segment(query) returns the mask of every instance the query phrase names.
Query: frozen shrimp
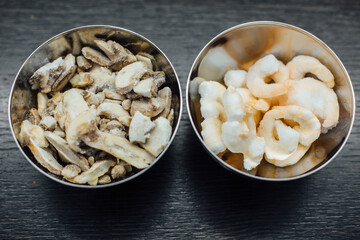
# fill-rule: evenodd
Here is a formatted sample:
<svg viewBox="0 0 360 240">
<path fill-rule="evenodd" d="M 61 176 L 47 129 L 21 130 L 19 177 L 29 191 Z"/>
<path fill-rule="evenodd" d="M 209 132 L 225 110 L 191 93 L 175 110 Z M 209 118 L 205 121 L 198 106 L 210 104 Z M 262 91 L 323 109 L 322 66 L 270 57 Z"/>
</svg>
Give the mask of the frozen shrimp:
<svg viewBox="0 0 360 240">
<path fill-rule="evenodd" d="M 291 105 L 293 106 L 287 106 L 275 107 L 266 113 L 260 123 L 258 130 L 258 135 L 264 137 L 266 143 L 265 148 L 265 152 L 266 160 L 269 160 L 278 166 L 282 165 L 291 164 L 299 160 L 303 156 L 297 156 L 296 159 L 288 159 L 291 155 L 295 153 L 297 143 L 298 143 L 306 147 L 311 145 L 320 135 L 320 122 L 311 111 L 299 106 Z M 297 123 L 293 128 L 288 127 L 282 122 L 276 120 L 286 119 L 291 120 Z M 274 127 L 276 127 L 279 141 L 277 140 L 274 134 Z M 280 163 L 281 161 L 285 161 L 284 163 Z"/>
<path fill-rule="evenodd" d="M 221 127 L 222 121 L 226 121 L 226 117 L 222 103 L 222 99 L 223 95 L 226 90 L 224 86 L 217 82 L 213 81 L 204 81 L 199 85 L 200 103 L 200 110 L 204 120 L 201 124 L 202 128 L 201 134 L 203 138 L 206 145 L 210 150 L 216 154 L 225 151 L 226 148 L 222 141 L 221 134 Z"/>
<path fill-rule="evenodd" d="M 199 86 L 199 93 L 201 97 L 200 100 L 200 106 L 201 104 L 200 110 L 202 115 L 205 119 L 210 117 L 219 118 L 220 120 L 224 120 L 226 119 L 223 106 L 222 105 L 222 97 L 226 89 L 224 86 L 217 82 L 213 81 L 203 81 Z"/>
<path fill-rule="evenodd" d="M 332 88 L 335 86 L 334 76 L 333 75 L 326 66 L 321 63 L 320 61 L 313 57 L 309 56 L 300 55 L 295 57 L 292 60 L 286 64 L 289 71 L 291 81 L 292 80 L 299 80 L 303 78 L 306 74 L 307 73 L 311 73 L 315 75 L 321 81 L 325 83 L 327 87 Z"/>
<path fill-rule="evenodd" d="M 263 157 L 264 152 L 265 148 L 265 142 L 263 137 L 258 137 L 256 134 L 256 127 L 254 119 L 251 114 L 247 114 L 246 118 L 242 121 L 228 121 L 222 124 L 222 138 L 225 145 L 231 152 L 236 153 L 243 153 L 244 157 L 244 169 L 250 170 L 254 168 L 259 165 Z"/>
<path fill-rule="evenodd" d="M 241 88 L 246 86 L 246 76 L 247 72 L 243 70 L 230 70 L 225 74 L 224 78 L 224 82 L 227 87 L 231 86 L 235 88 Z"/>
<path fill-rule="evenodd" d="M 226 148 L 222 141 L 221 134 L 221 121 L 216 118 L 212 117 L 206 119 L 201 123 L 202 129 L 201 134 L 203 138 L 205 144 L 210 150 L 216 154 L 220 153 L 226 150 Z"/>
<path fill-rule="evenodd" d="M 280 105 L 297 105 L 308 109 L 312 111 L 318 118 L 322 124 L 322 132 L 325 133 L 330 129 L 334 127 L 338 123 L 339 117 L 339 106 L 337 97 L 334 91 L 321 82 L 312 78 L 304 78 L 304 79 L 293 82 L 290 88 L 288 93 L 280 97 L 279 100 Z"/>
<path fill-rule="evenodd" d="M 270 98 L 278 96 L 286 93 L 288 88 L 286 79 L 282 82 L 283 79 L 276 74 L 279 70 L 281 66 L 281 62 L 276 59 L 274 55 L 270 54 L 258 60 L 254 65 L 250 67 L 247 75 L 247 79 L 246 84 L 252 94 L 257 97 L 264 98 Z M 266 83 L 270 77 L 275 74 L 276 77 L 271 79 L 276 83 Z"/>
</svg>

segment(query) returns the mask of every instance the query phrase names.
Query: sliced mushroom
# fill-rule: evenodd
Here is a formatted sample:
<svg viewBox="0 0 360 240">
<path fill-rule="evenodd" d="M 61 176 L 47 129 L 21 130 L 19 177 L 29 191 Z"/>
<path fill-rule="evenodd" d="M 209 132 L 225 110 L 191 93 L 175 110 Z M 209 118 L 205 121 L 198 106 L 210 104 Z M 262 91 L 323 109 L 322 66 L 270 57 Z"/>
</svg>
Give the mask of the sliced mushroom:
<svg viewBox="0 0 360 240">
<path fill-rule="evenodd" d="M 92 64 L 84 57 L 80 55 L 81 56 L 77 56 L 76 58 L 76 62 L 79 68 L 84 71 L 87 70 L 89 70 L 92 66 Z"/>
<path fill-rule="evenodd" d="M 63 168 L 63 166 L 59 164 L 52 154 L 50 150 L 46 148 L 43 148 L 36 144 L 33 139 L 30 139 L 29 142 L 28 146 L 37 161 L 44 167 L 52 173 L 58 175 L 60 175 Z"/>
<path fill-rule="evenodd" d="M 111 179 L 109 175 L 104 175 L 100 177 L 99 176 L 98 183 L 99 184 L 106 184 L 111 182 Z"/>
<path fill-rule="evenodd" d="M 40 117 L 38 112 L 36 108 L 31 108 L 26 115 L 26 119 L 28 119 L 31 123 L 35 125 L 39 125 L 40 121 Z"/>
<path fill-rule="evenodd" d="M 92 91 L 97 92 L 100 90 L 109 89 L 115 89 L 115 73 L 111 72 L 109 69 L 102 67 L 98 67 L 100 68 L 95 68 L 91 70 L 90 71 L 91 77 L 92 77 L 94 81 L 90 89 L 88 90 Z"/>
<path fill-rule="evenodd" d="M 105 116 L 110 119 L 114 119 L 119 121 L 122 124 L 126 126 L 129 126 L 130 124 L 131 118 L 129 114 L 126 110 L 124 110 L 120 104 L 105 102 L 101 104 L 100 104 L 98 108 L 97 109 L 97 115 L 104 116 Z"/>
<path fill-rule="evenodd" d="M 142 61 L 143 60 L 144 61 L 148 62 L 148 60 L 146 60 L 146 59 L 149 59 L 151 61 L 151 68 L 150 68 L 150 64 L 148 64 L 148 67 L 150 70 L 157 71 L 158 68 L 157 62 L 153 55 L 144 52 L 140 52 L 136 55 L 136 57 L 139 57 L 140 56 L 140 59 L 137 60 Z M 143 58 L 141 58 L 142 56 Z M 146 59 L 144 59 L 145 57 Z M 142 60 L 139 60 L 142 59 Z"/>
<path fill-rule="evenodd" d="M 32 89 L 38 89 L 40 88 L 42 93 L 47 93 L 51 91 L 51 87 L 57 78 L 61 75 L 65 68 L 64 64 L 64 60 L 60 57 L 54 61 L 45 65 L 40 68 L 29 78 L 29 82 L 32 86 Z"/>
<path fill-rule="evenodd" d="M 80 87 L 85 87 L 92 84 L 94 80 L 93 79 L 91 76 L 91 74 L 86 72 L 82 72 L 78 74 L 75 74 L 70 80 L 70 84 L 71 82 L 72 87 L 77 87 L 82 88 Z"/>
<path fill-rule="evenodd" d="M 94 158 L 95 157 L 91 156 L 88 158 L 88 162 L 90 165 L 91 167 L 94 163 Z"/>
<path fill-rule="evenodd" d="M 40 116 L 43 117 L 49 115 L 48 111 L 47 110 L 48 98 L 46 94 L 39 92 L 37 95 L 37 102 L 38 106 L 37 110 Z"/>
<path fill-rule="evenodd" d="M 124 110 L 129 111 L 131 107 L 131 100 L 129 99 L 127 99 L 122 102 L 122 106 Z"/>
<path fill-rule="evenodd" d="M 68 164 L 70 165 L 66 165 L 61 172 L 61 175 L 66 179 L 71 179 L 77 176 L 78 176 L 81 171 L 81 170 L 78 166 L 73 164 Z"/>
<path fill-rule="evenodd" d="M 112 179 L 116 179 L 124 177 L 126 174 L 126 170 L 124 166 L 119 164 L 115 166 L 111 169 L 111 175 Z"/>
<path fill-rule="evenodd" d="M 20 142 L 23 147 L 28 146 L 30 150 L 33 154 L 35 158 L 41 165 L 47 169 L 52 173 L 59 175 L 61 174 L 62 167 L 56 160 L 49 149 L 47 149 L 48 143 L 45 138 L 43 129 L 41 127 L 31 124 L 28 120 L 24 120 L 21 125 L 21 131 L 19 137 Z"/>
<path fill-rule="evenodd" d="M 122 101 L 118 100 L 108 99 L 106 99 L 102 102 L 107 103 L 111 103 L 119 105 L 122 105 Z"/>
<path fill-rule="evenodd" d="M 131 108 L 130 112 L 133 117 L 136 111 L 138 111 L 142 113 L 142 114 L 151 118 L 156 116 L 162 112 L 164 110 L 166 103 L 164 99 L 158 97 L 156 98 L 137 100 L 132 101 Z"/>
<path fill-rule="evenodd" d="M 52 132 L 55 134 L 59 136 L 60 137 L 65 138 L 66 135 L 64 131 L 57 125 L 55 128 L 56 129 Z"/>
<path fill-rule="evenodd" d="M 95 44 L 104 52 L 111 61 L 110 65 L 108 67 L 114 71 L 118 71 L 120 70 L 127 65 L 132 63 L 136 61 L 136 57 L 127 49 L 125 48 L 115 41 L 109 40 L 107 42 L 100 40 L 95 40 Z"/>
<path fill-rule="evenodd" d="M 119 158 L 136 167 L 140 169 L 145 168 L 153 162 L 154 159 L 155 158 L 143 149 L 132 144 L 124 138 L 112 134 L 106 133 L 99 131 L 95 125 L 96 112 L 91 109 L 78 116 L 77 118 L 73 120 L 69 128 L 69 134 L 67 135 L 68 143 L 73 142 L 79 144 L 81 140 L 87 145 L 93 148 L 101 150 L 110 154 L 117 158 Z"/>
<path fill-rule="evenodd" d="M 46 130 L 53 131 L 55 128 L 57 124 L 57 122 L 54 117 L 50 116 L 46 116 L 44 117 L 43 117 L 39 124 L 42 127 Z"/>
<path fill-rule="evenodd" d="M 130 90 L 130 92 L 126 94 L 126 98 L 130 100 L 133 100 L 141 98 L 142 96 L 139 95 L 132 90 L 131 92 Z"/>
<path fill-rule="evenodd" d="M 150 137 L 146 142 L 145 144 L 141 144 L 144 148 L 146 150 L 150 153 L 155 157 L 157 157 L 165 148 L 168 145 L 172 131 L 172 129 L 170 123 L 166 118 L 160 117 L 153 121 L 156 125 L 154 129 L 150 132 Z"/>
<path fill-rule="evenodd" d="M 150 58 L 148 58 L 139 54 L 137 54 L 136 57 L 137 60 L 145 63 L 147 67 L 149 70 L 153 70 L 153 66 Z"/>
<path fill-rule="evenodd" d="M 78 115 L 83 112 L 89 109 L 87 102 L 84 99 L 81 93 L 76 89 L 73 88 L 69 90 L 65 92 L 64 92 L 62 101 L 64 106 L 64 112 L 67 116 L 65 124 L 65 128 L 70 122 L 72 120 Z"/>
<path fill-rule="evenodd" d="M 19 140 L 20 144 L 24 147 L 28 145 L 30 139 L 33 139 L 33 142 L 37 145 L 41 147 L 47 147 L 48 143 L 44 135 L 44 130 L 40 127 L 31 123 L 29 120 L 24 120 L 21 124 L 20 129 Z"/>
<path fill-rule="evenodd" d="M 104 92 L 100 92 L 96 94 L 90 91 L 84 91 L 83 96 L 85 100 L 89 105 L 93 105 L 98 106 L 105 100 L 105 94 Z"/>
<path fill-rule="evenodd" d="M 62 93 L 58 92 L 56 93 L 54 93 L 50 99 L 49 99 L 47 103 L 47 107 L 48 111 L 53 111 L 56 107 L 58 104 L 58 103 L 62 101 Z"/>
<path fill-rule="evenodd" d="M 86 159 L 81 159 L 76 153 L 71 150 L 67 142 L 62 138 L 55 134 L 51 132 L 45 132 L 45 136 L 48 141 L 52 144 L 58 152 L 59 155 L 64 162 L 66 162 L 74 164 L 80 167 L 82 169 L 81 170 L 85 171 L 89 169 L 89 165 Z"/>
<path fill-rule="evenodd" d="M 92 48 L 88 47 L 83 47 L 81 51 L 84 57 L 90 60 L 95 63 L 105 67 L 109 66 L 111 64 L 111 60 L 105 56 L 100 52 Z"/>
<path fill-rule="evenodd" d="M 171 105 L 172 93 L 170 88 L 168 87 L 164 87 L 164 88 L 158 91 L 158 96 L 163 99 L 165 100 L 165 107 L 163 111 L 160 115 L 161 116 L 165 118 L 167 118 L 170 112 Z"/>
<path fill-rule="evenodd" d="M 155 83 L 153 78 L 148 78 L 140 81 L 134 86 L 133 91 L 139 95 L 147 98 L 156 97 L 157 93 L 157 87 Z"/>
<path fill-rule="evenodd" d="M 146 141 L 150 136 L 150 131 L 155 127 L 155 123 L 153 123 L 149 117 L 145 116 L 140 112 L 136 111 L 131 121 L 131 123 L 129 129 L 129 139 L 131 143 L 145 143 Z"/>
<path fill-rule="evenodd" d="M 76 66 L 75 62 L 75 58 L 72 54 L 68 54 L 64 59 L 64 63 L 63 64 L 65 69 L 64 70 L 62 73 L 51 86 L 51 91 L 54 92 L 61 91 L 63 88 L 69 81 L 74 74 L 75 74 L 77 66 Z"/>
<path fill-rule="evenodd" d="M 115 86 L 117 91 L 121 94 L 125 94 L 129 92 L 130 92 L 140 79 L 147 70 L 146 66 L 144 63 L 140 62 L 135 62 L 122 68 L 118 74 L 117 75 L 115 81 Z"/>
<path fill-rule="evenodd" d="M 109 133 L 117 136 L 125 138 L 127 137 L 127 133 L 121 129 L 119 128 L 113 128 L 109 130 Z"/>
<path fill-rule="evenodd" d="M 98 178 L 106 173 L 110 168 L 111 167 L 115 165 L 115 162 L 110 160 L 102 160 L 94 163 L 91 167 L 91 168 L 79 175 L 72 179 L 69 179 L 69 181 L 80 184 L 84 184 L 89 183 L 89 184 L 94 181 L 96 181 L 97 183 Z"/>
<path fill-rule="evenodd" d="M 126 99 L 124 95 L 120 94 L 117 93 L 109 90 L 104 90 L 105 96 L 105 97 L 109 99 L 118 100 L 122 101 Z"/>
<path fill-rule="evenodd" d="M 64 106 L 62 102 L 61 102 L 57 104 L 55 109 L 53 111 L 53 115 L 56 120 L 58 124 L 62 131 L 63 130 L 65 129 L 66 114 L 65 116 Z"/>
<path fill-rule="evenodd" d="M 152 76 L 157 87 L 158 88 L 163 84 L 166 82 L 165 73 L 162 71 L 157 71 L 153 73 Z"/>
<path fill-rule="evenodd" d="M 71 139 L 75 137 L 70 134 L 75 131 L 71 129 L 70 126 L 71 125 L 73 120 L 82 113 L 88 110 L 89 108 L 86 102 L 82 96 L 80 92 L 73 88 L 67 91 L 63 94 L 63 112 L 65 115 L 65 124 L 66 139 L 69 145 L 74 151 L 79 152 L 83 152 L 76 142 L 75 142 Z M 76 140 L 76 135 L 75 138 Z"/>
</svg>

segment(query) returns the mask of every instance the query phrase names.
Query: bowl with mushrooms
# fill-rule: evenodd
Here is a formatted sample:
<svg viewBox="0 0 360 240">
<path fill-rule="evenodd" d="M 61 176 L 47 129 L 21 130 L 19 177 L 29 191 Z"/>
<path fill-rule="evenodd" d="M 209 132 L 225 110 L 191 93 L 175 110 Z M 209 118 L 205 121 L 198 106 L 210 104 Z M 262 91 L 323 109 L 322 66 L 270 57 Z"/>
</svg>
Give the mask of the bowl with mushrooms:
<svg viewBox="0 0 360 240">
<path fill-rule="evenodd" d="M 37 48 L 28 58 L 19 70 L 12 87 L 9 100 L 9 118 L 11 130 L 18 147 L 28 161 L 38 170 L 46 176 L 65 185 L 87 188 L 95 188 L 111 186 L 126 182 L 144 173 L 160 159 L 173 140 L 181 118 L 182 107 L 181 88 L 175 70 L 166 56 L 157 46 L 143 36 L 129 30 L 118 27 L 97 25 L 80 27 L 66 31 L 50 39 Z"/>
<path fill-rule="evenodd" d="M 187 108 L 194 131 L 206 150 L 220 165 L 237 174 L 254 179 L 268 181 L 288 181 L 308 176 L 327 166 L 340 152 L 348 139 L 354 122 L 355 112 L 355 99 L 351 80 L 343 64 L 333 51 L 323 42 L 313 35 L 297 27 L 279 22 L 260 21 L 242 24 L 231 28 L 219 34 L 202 49 L 192 66 L 188 77 L 186 97 Z"/>
</svg>

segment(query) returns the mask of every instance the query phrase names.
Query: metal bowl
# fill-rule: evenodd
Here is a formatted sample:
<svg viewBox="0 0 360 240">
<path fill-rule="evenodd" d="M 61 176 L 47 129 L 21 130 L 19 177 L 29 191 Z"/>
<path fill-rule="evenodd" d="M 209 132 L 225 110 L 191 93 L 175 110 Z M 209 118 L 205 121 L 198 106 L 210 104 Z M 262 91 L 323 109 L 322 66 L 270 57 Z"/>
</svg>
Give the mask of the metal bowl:
<svg viewBox="0 0 360 240">
<path fill-rule="evenodd" d="M 343 64 L 333 51 L 322 41 L 308 32 L 297 27 L 282 23 L 265 21 L 251 22 L 235 26 L 221 33 L 211 40 L 200 52 L 192 65 L 188 78 L 186 94 L 186 101 L 188 113 L 194 130 L 197 136 L 206 150 L 220 165 L 237 174 L 255 179 L 269 181 L 287 181 L 302 178 L 310 175 L 325 167 L 328 164 L 336 157 L 344 146 L 349 137 L 353 125 L 355 114 L 355 96 L 350 78 Z M 197 76 L 199 65 L 206 54 L 211 49 L 220 45 L 224 46 L 228 54 L 238 62 L 238 66 L 246 70 L 255 61 L 267 54 L 272 53 L 280 60 L 286 63 L 295 56 L 301 54 L 315 57 L 328 67 L 335 77 L 336 85 L 334 89 L 338 97 L 340 108 L 340 117 L 338 125 L 314 142 L 309 150 L 301 160 L 295 165 L 288 167 L 276 167 L 263 160 L 256 170 L 251 172 L 233 167 L 225 162 L 224 156 L 220 157 L 216 155 L 205 145 L 200 133 L 202 117 L 200 111 L 199 95 L 191 99 L 190 94 L 197 90 L 192 89 L 194 85 L 189 82 Z M 227 158 L 231 157 L 232 153 L 228 153 Z"/>
<path fill-rule="evenodd" d="M 131 180 L 139 176 L 151 168 L 164 154 L 170 145 L 174 138 L 180 122 L 182 110 L 182 99 L 180 82 L 174 68 L 166 56 L 154 43 L 137 33 L 123 28 L 103 25 L 91 25 L 70 29 L 51 38 L 38 47 L 26 60 L 16 75 L 10 94 L 9 101 L 8 110 L 11 132 L 19 149 L 31 165 L 44 175 L 57 182 L 70 186 L 84 188 L 100 188 L 114 186 Z M 76 184 L 64 181 L 58 176 L 51 173 L 40 165 L 33 156 L 29 149 L 21 147 L 15 135 L 15 131 L 18 131 L 19 124 L 24 120 L 26 112 L 31 108 L 36 106 L 36 91 L 32 91 L 27 79 L 39 68 L 47 63 L 52 61 L 61 56 L 65 56 L 69 51 L 76 55 L 80 54 L 80 49 L 84 46 L 94 46 L 95 39 L 108 40 L 114 40 L 126 47 L 134 53 L 142 51 L 152 54 L 155 58 L 160 70 L 164 71 L 166 75 L 166 83 L 163 85 L 171 87 L 172 93 L 172 107 L 174 110 L 174 120 L 172 134 L 168 145 L 149 167 L 141 170 L 136 170 L 133 175 L 120 180 L 116 180 L 108 184 L 93 186 Z M 79 42 L 79 36 L 81 37 Z"/>
</svg>

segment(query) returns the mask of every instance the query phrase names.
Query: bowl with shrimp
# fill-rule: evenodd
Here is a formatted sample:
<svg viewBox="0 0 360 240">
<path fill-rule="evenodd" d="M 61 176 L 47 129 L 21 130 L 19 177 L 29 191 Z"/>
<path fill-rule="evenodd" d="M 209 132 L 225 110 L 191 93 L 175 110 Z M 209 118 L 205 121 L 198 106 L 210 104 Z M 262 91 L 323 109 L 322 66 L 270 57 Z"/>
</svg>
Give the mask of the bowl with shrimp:
<svg viewBox="0 0 360 240">
<path fill-rule="evenodd" d="M 255 179 L 269 181 L 289 181 L 309 176 L 328 165 L 342 150 L 349 137 L 353 125 L 355 113 L 355 98 L 351 80 L 343 64 L 333 51 L 322 41 L 310 33 L 297 27 L 279 22 L 260 21 L 242 24 L 231 28 L 221 33 L 211 40 L 199 53 L 192 66 L 188 77 L 186 97 L 187 109 L 194 131 L 206 150 L 220 165 L 237 174 Z"/>
</svg>

